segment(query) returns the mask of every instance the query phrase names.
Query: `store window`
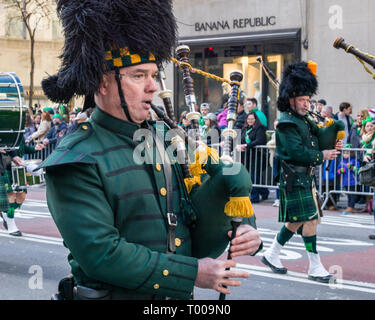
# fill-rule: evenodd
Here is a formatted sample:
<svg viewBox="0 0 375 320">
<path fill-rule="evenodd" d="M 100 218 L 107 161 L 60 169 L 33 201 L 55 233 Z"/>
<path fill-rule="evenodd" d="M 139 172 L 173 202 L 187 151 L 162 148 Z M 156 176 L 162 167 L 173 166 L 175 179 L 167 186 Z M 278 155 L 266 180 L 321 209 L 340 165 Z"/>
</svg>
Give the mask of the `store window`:
<svg viewBox="0 0 375 320">
<path fill-rule="evenodd" d="M 276 102 L 277 98 L 277 92 L 268 79 L 262 69 L 257 57 L 261 56 L 279 80 L 284 66 L 299 60 L 299 51 L 300 41 L 294 40 L 265 41 L 250 43 L 242 43 L 224 44 L 224 43 L 205 45 L 190 45 L 190 63 L 193 67 L 229 80 L 230 74 L 233 70 L 239 70 L 243 72 L 244 77 L 241 84 L 241 88 L 249 98 L 256 98 L 258 102 L 258 107 L 267 115 L 268 121 L 268 128 L 272 130 L 273 122 L 277 116 Z M 218 112 L 221 110 L 226 98 L 225 94 L 231 89 L 226 85 L 213 79 L 204 77 L 198 74 L 192 73 L 192 77 L 194 81 L 194 87 L 198 105 L 204 102 L 211 103 L 211 112 Z M 175 105 L 177 104 L 178 114 L 187 109 L 183 93 L 182 78 L 181 72 L 176 72 L 175 90 L 176 94 L 175 99 Z"/>
</svg>

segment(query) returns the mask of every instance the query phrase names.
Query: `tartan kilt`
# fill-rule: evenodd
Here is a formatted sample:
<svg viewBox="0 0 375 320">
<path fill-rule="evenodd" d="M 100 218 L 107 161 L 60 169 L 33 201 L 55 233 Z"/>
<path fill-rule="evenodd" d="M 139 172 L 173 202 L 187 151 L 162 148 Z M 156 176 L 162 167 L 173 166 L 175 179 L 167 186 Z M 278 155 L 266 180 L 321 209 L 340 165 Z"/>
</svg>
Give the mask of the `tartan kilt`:
<svg viewBox="0 0 375 320">
<path fill-rule="evenodd" d="M 279 219 L 279 222 L 301 222 L 314 220 L 319 218 L 319 214 L 313 197 L 312 188 L 306 188 L 297 186 L 293 186 L 292 192 L 287 192 L 285 187 L 280 187 Z"/>
<path fill-rule="evenodd" d="M 7 191 L 3 175 L 0 175 L 0 211 L 5 212 L 9 210 L 9 204 Z"/>
<path fill-rule="evenodd" d="M 13 183 L 12 174 L 11 170 L 6 170 L 3 176 L 7 194 L 8 193 L 19 192 L 26 192 L 27 194 L 27 188 L 24 186 L 19 187 L 21 186 L 15 185 L 13 188 Z"/>
</svg>

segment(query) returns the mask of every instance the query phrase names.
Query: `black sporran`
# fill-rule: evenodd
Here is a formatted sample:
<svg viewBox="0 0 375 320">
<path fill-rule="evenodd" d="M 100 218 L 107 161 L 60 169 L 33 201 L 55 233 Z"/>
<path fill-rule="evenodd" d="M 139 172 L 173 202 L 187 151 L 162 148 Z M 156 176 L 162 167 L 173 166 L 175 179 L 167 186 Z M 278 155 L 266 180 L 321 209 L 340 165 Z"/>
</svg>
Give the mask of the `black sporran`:
<svg viewBox="0 0 375 320">
<path fill-rule="evenodd" d="M 360 185 L 361 184 L 371 187 L 375 187 L 375 161 L 371 161 L 360 168 L 358 172 Z"/>
</svg>

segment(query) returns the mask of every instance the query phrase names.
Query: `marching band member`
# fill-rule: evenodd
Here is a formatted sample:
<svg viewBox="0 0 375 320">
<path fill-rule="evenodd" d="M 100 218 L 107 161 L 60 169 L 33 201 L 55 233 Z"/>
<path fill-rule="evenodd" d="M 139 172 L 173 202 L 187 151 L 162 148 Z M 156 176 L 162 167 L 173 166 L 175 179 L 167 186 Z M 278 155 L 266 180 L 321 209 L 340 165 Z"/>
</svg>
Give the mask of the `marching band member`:
<svg viewBox="0 0 375 320">
<path fill-rule="evenodd" d="M 8 199 L 9 203 L 9 207 L 7 211 L 0 210 L 4 212 L 2 215 L 3 221 L 3 225 L 10 235 L 15 236 L 22 236 L 21 232 L 18 228 L 15 222 L 15 210 L 20 209 L 22 205 L 26 198 L 27 190 L 27 186 L 19 186 L 16 181 L 14 181 L 12 177 L 12 173 L 11 162 L 9 162 L 5 168 L 4 176 L 3 177 Z M 43 149 L 43 145 L 39 144 L 35 146 L 30 146 L 26 145 L 24 136 L 22 139 L 18 149 L 9 152 L 9 155 L 14 163 L 18 166 L 24 166 L 22 159 L 25 154 L 32 154 L 38 151 Z"/>
<path fill-rule="evenodd" d="M 281 161 L 280 192 L 279 221 L 285 224 L 272 242 L 271 247 L 266 250 L 262 259 L 263 264 L 269 266 L 274 273 L 286 274 L 287 270 L 282 264 L 279 257 L 280 252 L 283 247 L 293 236 L 298 229 L 303 226 L 302 236 L 309 259 L 308 279 L 326 283 L 334 280 L 321 263 L 317 247 L 317 223 L 319 215 L 319 207 L 317 199 L 315 184 L 314 167 L 323 163 L 323 161 L 335 159 L 339 153 L 338 149 L 342 149 L 342 142 L 338 142 L 335 149 L 320 151 L 318 137 L 320 128 L 312 121 L 308 117 L 307 113 L 310 106 L 310 97 L 316 93 L 318 85 L 315 75 L 311 72 L 306 61 L 288 66 L 284 72 L 280 88 L 277 106 L 282 113 L 277 126 L 276 135 L 276 152 Z"/>
<path fill-rule="evenodd" d="M 81 1 L 57 1 L 58 14 L 65 29 L 65 42 L 62 67 L 57 75 L 45 79 L 42 84 L 47 97 L 57 102 L 66 102 L 75 94 L 94 96 L 96 107 L 90 120 L 80 125 L 76 131 L 63 139 L 57 148 L 43 164 L 46 169 L 47 198 L 49 209 L 70 253 L 68 257 L 74 280 L 69 282 L 75 288 L 60 294 L 59 299 L 164 299 L 168 297 L 176 299 L 190 299 L 194 286 L 213 289 L 227 294 L 231 291 L 223 286 L 239 286 L 240 282 L 231 278 L 247 278 L 249 273 L 238 270 L 224 270 L 236 264 L 231 260 L 218 260 L 213 257 L 199 258 L 192 256 L 193 241 L 190 233 L 196 219 L 196 214 L 184 184 L 180 164 L 170 162 L 171 154 L 164 149 L 164 141 L 159 140 L 153 121 L 147 122 L 151 102 L 157 89 L 155 81 L 158 73 L 157 65 L 168 60 L 175 41 L 176 24 L 170 0 L 108 1 L 85 0 Z M 232 244 L 232 257 L 256 252 L 260 245 L 259 233 L 249 225 L 241 225 Z M 148 134 L 139 141 L 133 136 L 144 129 Z M 204 247 L 207 243 L 201 242 L 199 246 Z"/>
</svg>

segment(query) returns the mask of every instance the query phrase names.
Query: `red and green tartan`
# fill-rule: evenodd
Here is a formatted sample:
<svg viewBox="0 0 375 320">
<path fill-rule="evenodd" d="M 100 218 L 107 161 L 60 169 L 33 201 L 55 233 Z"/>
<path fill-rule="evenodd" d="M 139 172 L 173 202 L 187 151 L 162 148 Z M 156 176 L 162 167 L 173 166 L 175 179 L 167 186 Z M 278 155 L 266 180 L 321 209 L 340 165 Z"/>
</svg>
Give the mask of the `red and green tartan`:
<svg viewBox="0 0 375 320">
<path fill-rule="evenodd" d="M 1 212 L 5 212 L 9 210 L 9 204 L 7 191 L 3 175 L 0 175 L 0 210 Z"/>
<path fill-rule="evenodd" d="M 286 188 L 280 187 L 280 193 L 279 216 L 279 222 L 300 222 L 313 220 L 318 218 L 319 214 L 317 213 L 317 209 L 314 200 L 312 192 L 312 188 L 306 188 L 302 187 L 294 186 L 292 192 L 287 192 Z"/>
</svg>

